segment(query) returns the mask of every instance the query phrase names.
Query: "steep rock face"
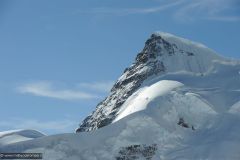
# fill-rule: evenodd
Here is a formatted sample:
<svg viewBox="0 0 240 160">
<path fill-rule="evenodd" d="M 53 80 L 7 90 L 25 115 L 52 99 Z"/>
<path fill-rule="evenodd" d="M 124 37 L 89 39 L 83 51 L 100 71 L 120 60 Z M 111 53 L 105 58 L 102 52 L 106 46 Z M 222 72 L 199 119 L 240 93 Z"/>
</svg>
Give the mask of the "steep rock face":
<svg viewBox="0 0 240 160">
<path fill-rule="evenodd" d="M 105 126 L 113 122 L 116 117 L 119 110 L 124 103 L 142 84 L 145 80 L 151 77 L 156 76 L 160 76 L 167 72 L 177 72 L 182 71 L 191 72 L 197 74 L 204 74 L 209 69 L 211 65 L 213 60 L 222 59 L 212 51 L 204 46 L 200 44 L 196 43 L 171 35 L 172 34 L 158 32 L 151 35 L 151 37 L 146 41 L 145 46 L 141 52 L 137 56 L 134 63 L 128 68 L 126 68 L 123 74 L 114 85 L 108 97 L 97 105 L 96 110 L 83 121 L 80 126 L 75 132 L 82 132 L 94 130 Z"/>
</svg>

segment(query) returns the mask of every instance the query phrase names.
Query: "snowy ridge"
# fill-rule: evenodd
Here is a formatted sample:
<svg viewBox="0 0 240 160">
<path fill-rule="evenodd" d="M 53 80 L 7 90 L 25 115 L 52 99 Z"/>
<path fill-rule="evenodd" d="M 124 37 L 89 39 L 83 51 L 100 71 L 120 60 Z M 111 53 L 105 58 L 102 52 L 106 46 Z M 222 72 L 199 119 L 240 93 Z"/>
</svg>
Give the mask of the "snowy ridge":
<svg viewBox="0 0 240 160">
<path fill-rule="evenodd" d="M 175 36 L 168 33 L 158 32 L 157 31 L 156 35 L 161 37 L 172 45 L 174 49 L 175 54 L 174 56 L 170 58 L 164 57 L 160 57 L 164 63 L 166 67 L 168 72 L 186 71 L 190 72 L 199 73 L 203 73 L 207 72 L 208 68 L 212 66 L 213 65 L 213 61 L 222 61 L 225 59 L 216 54 L 214 51 L 199 43 L 194 42 Z"/>
<path fill-rule="evenodd" d="M 205 53 L 211 54 L 207 56 L 221 57 L 219 56 L 221 55 L 219 55 L 213 50 L 204 45 L 204 44 L 196 42 L 180 37 L 177 36 L 169 33 L 163 32 L 155 32 L 154 35 L 159 36 L 160 36 L 167 41 L 173 44 L 175 44 L 179 47 L 188 51 L 201 50 L 202 50 L 202 53 L 200 54 L 207 54 Z"/>
<path fill-rule="evenodd" d="M 10 131 L 0 132 L 0 146 L 2 145 L 6 145 L 19 142 L 24 141 L 30 140 L 36 138 L 37 138 L 45 136 L 44 134 L 38 131 L 34 130 L 12 130 Z"/>
</svg>

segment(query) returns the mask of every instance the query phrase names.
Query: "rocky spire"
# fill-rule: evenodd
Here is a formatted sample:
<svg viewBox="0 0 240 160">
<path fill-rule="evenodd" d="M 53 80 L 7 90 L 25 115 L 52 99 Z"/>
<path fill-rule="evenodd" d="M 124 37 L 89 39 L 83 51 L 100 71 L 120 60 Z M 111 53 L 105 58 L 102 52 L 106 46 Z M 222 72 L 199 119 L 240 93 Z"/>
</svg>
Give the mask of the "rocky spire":
<svg viewBox="0 0 240 160">
<path fill-rule="evenodd" d="M 144 49 L 138 54 L 134 63 L 130 67 L 125 69 L 124 73 L 114 85 L 109 96 L 104 100 L 98 104 L 95 111 L 85 119 L 77 130 L 77 132 L 90 131 L 107 125 L 111 123 L 115 117 L 120 107 L 132 93 L 136 91 L 141 85 L 144 80 L 148 77 L 154 74 L 158 74 L 164 72 L 165 68 L 162 62 L 159 61 L 155 58 L 160 54 L 162 50 L 161 48 L 162 46 L 170 48 L 170 44 L 162 39 L 161 37 L 153 34 L 150 39 L 146 41 Z M 172 50 L 170 50 L 170 54 L 174 54 Z M 162 45 L 158 45 L 161 43 Z"/>
</svg>

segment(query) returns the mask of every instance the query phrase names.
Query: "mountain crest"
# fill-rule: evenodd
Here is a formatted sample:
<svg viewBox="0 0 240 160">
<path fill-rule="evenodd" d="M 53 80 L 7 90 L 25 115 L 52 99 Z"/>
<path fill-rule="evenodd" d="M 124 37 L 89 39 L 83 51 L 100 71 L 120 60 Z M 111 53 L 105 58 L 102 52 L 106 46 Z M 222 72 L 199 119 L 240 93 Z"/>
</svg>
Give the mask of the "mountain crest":
<svg viewBox="0 0 240 160">
<path fill-rule="evenodd" d="M 167 51 L 168 56 L 174 54 L 174 49 L 172 45 L 168 42 L 163 39 L 160 35 L 152 34 L 150 38 L 146 41 L 144 49 L 137 55 L 136 59 L 136 63 L 145 63 L 150 59 L 156 59 L 156 57 L 163 55 L 165 53 L 167 53 L 163 51 Z"/>
<path fill-rule="evenodd" d="M 113 122 L 113 121 L 117 116 L 119 110 L 126 100 L 138 89 L 139 89 L 143 82 L 150 77 L 172 72 L 178 72 L 182 71 L 189 72 L 196 74 L 202 74 L 208 71 L 208 70 L 212 64 L 212 61 L 221 59 L 217 54 L 203 45 L 184 39 L 175 36 L 167 33 L 160 32 L 156 32 L 146 41 L 143 49 L 137 56 L 134 63 L 128 68 L 126 68 L 123 74 L 114 85 L 111 90 L 110 94 L 107 98 L 97 105 L 97 107 L 95 111 L 85 119 L 77 130 L 77 132 L 89 131 L 97 129 L 105 126 Z"/>
</svg>

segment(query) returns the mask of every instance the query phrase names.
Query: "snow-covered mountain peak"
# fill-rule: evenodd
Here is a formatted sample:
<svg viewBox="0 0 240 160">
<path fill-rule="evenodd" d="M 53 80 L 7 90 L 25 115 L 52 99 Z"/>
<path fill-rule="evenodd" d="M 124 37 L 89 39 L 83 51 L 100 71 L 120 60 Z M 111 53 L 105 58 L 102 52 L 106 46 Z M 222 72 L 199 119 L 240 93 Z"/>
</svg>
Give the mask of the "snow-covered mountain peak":
<svg viewBox="0 0 240 160">
<path fill-rule="evenodd" d="M 217 60 L 221 61 L 225 59 L 218 55 L 212 50 L 208 48 L 202 44 L 178 37 L 168 33 L 160 32 L 156 32 L 146 41 L 144 49 L 138 54 L 136 60 L 136 64 L 147 64 L 155 62 L 159 64 L 164 68 L 166 72 L 174 72 L 183 71 L 195 73 L 199 73 L 203 74 L 212 66 L 212 62 Z"/>
<path fill-rule="evenodd" d="M 151 79 L 158 79 L 163 76 L 168 74 L 185 73 L 196 76 L 202 76 L 210 74 L 216 71 L 216 62 L 221 62 L 221 64 L 226 64 L 230 62 L 227 58 L 223 58 L 210 49 L 203 45 L 198 43 L 194 42 L 166 33 L 160 32 L 156 32 L 147 40 L 143 49 L 139 54 L 138 52 L 136 59 L 130 67 L 126 68 L 124 72 L 116 82 L 111 90 L 110 94 L 107 98 L 97 105 L 97 107 L 95 111 L 85 119 L 77 130 L 77 132 L 89 131 L 97 129 L 105 126 L 113 122 L 118 116 L 120 110 L 130 96 L 138 90 Z"/>
</svg>

